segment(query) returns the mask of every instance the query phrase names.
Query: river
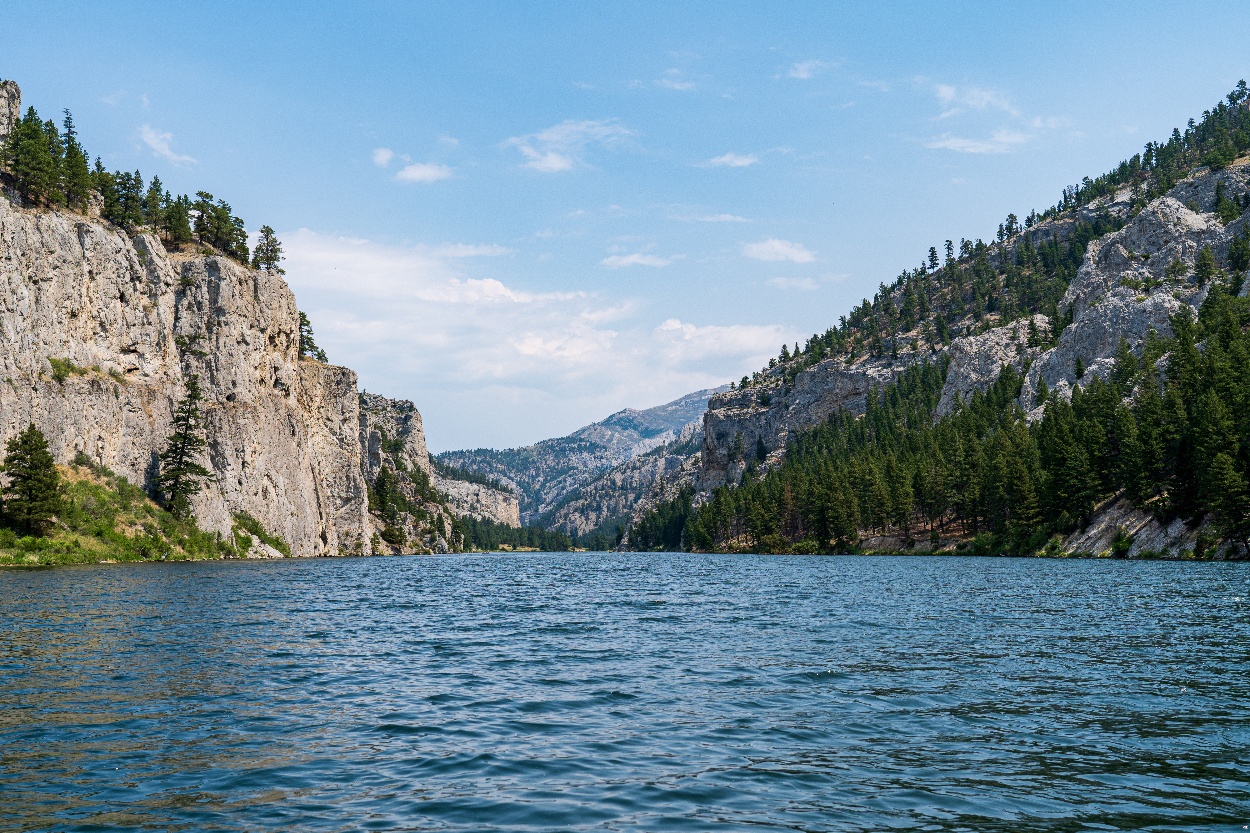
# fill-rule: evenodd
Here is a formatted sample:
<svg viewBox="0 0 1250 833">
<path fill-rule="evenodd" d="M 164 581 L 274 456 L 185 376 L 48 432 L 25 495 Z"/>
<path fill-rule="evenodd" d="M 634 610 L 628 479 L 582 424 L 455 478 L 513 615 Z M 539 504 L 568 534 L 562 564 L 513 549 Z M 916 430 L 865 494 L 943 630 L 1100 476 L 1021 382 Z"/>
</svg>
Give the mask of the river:
<svg viewBox="0 0 1250 833">
<path fill-rule="evenodd" d="M 0 572 L 0 829 L 23 831 L 580 831 L 1242 831 L 1250 824 L 1250 564 L 958 558 L 529 554 L 119 565 Z"/>
</svg>

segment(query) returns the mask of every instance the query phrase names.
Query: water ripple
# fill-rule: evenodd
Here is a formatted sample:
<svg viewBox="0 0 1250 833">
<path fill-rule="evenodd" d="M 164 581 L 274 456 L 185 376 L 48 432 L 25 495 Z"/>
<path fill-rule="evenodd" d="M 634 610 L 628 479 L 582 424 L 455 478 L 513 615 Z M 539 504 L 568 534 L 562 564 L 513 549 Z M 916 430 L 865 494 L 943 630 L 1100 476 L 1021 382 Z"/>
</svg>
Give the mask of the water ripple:
<svg viewBox="0 0 1250 833">
<path fill-rule="evenodd" d="M 519 831 L 944 831 L 1245 830 L 1250 814 L 1250 565 L 938 558 L 606 556 L 546 554 L 214 564 L 112 565 L 0 574 L 0 811 L 6 831 L 349 831 L 370 830 Z"/>
</svg>

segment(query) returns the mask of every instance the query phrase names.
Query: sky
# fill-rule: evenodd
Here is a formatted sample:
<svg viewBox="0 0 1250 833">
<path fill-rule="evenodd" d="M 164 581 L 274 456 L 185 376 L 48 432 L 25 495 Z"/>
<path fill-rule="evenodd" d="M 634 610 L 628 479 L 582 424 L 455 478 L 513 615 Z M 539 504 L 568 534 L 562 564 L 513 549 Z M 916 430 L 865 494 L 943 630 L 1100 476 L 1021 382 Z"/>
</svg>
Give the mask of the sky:
<svg viewBox="0 0 1250 833">
<path fill-rule="evenodd" d="M 287 279 L 331 360 L 357 370 L 361 388 L 416 403 L 432 450 L 516 446 L 563 434 L 626 407 L 646 408 L 750 374 L 787 345 L 829 328 L 854 305 L 947 240 L 991 238 L 1006 215 L 1052 206 L 1066 185 L 1100 174 L 1220 101 L 1250 70 L 1245 44 L 1250 5 L 1239 3 L 1125 3 L 535 2 L 68 3 L 4 0 L 0 77 L 15 80 L 44 118 L 71 109 L 84 146 L 108 167 L 157 175 L 175 194 L 206 190 L 230 203 L 252 232 L 270 224 L 284 244 Z"/>
</svg>

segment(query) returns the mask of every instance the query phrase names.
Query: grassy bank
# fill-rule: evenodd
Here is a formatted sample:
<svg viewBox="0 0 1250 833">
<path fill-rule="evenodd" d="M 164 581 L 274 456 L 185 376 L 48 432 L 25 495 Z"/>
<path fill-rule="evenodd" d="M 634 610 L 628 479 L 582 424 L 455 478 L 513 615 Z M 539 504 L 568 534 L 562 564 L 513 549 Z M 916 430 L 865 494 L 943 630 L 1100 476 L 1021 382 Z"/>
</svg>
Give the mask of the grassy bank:
<svg viewBox="0 0 1250 833">
<path fill-rule="evenodd" d="M 112 562 L 210 559 L 245 556 L 253 537 L 241 527 L 236 528 L 233 541 L 199 529 L 193 521 L 179 521 L 155 503 L 142 489 L 106 469 L 88 464 L 57 467 L 62 479 L 64 507 L 44 537 L 20 536 L 10 529 L 0 529 L 0 566 L 36 566 Z"/>
</svg>

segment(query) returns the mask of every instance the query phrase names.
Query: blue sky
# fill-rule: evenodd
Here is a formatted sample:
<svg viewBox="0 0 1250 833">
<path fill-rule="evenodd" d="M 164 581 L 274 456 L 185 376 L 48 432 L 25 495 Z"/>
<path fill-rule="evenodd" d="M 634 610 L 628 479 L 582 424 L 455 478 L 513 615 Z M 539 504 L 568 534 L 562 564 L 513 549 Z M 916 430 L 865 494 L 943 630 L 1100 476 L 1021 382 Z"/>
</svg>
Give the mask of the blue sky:
<svg viewBox="0 0 1250 833">
<path fill-rule="evenodd" d="M 252 229 L 272 225 L 288 249 L 287 276 L 332 360 L 357 369 L 364 389 L 412 400 L 421 408 L 431 449 L 518 445 L 561 434 L 627 406 L 646 407 L 743 376 L 788 344 L 833 325 L 852 305 L 948 239 L 991 237 L 1004 216 L 1054 204 L 1063 186 L 1100 173 L 1214 104 L 1249 72 L 1244 40 L 1250 13 L 1245 3 L 640 3 L 344 3 L 78 4 L 6 1 L 0 77 L 15 79 L 44 117 L 71 108 L 86 147 L 111 167 L 158 175 L 175 192 L 207 190 L 231 203 Z"/>
</svg>

